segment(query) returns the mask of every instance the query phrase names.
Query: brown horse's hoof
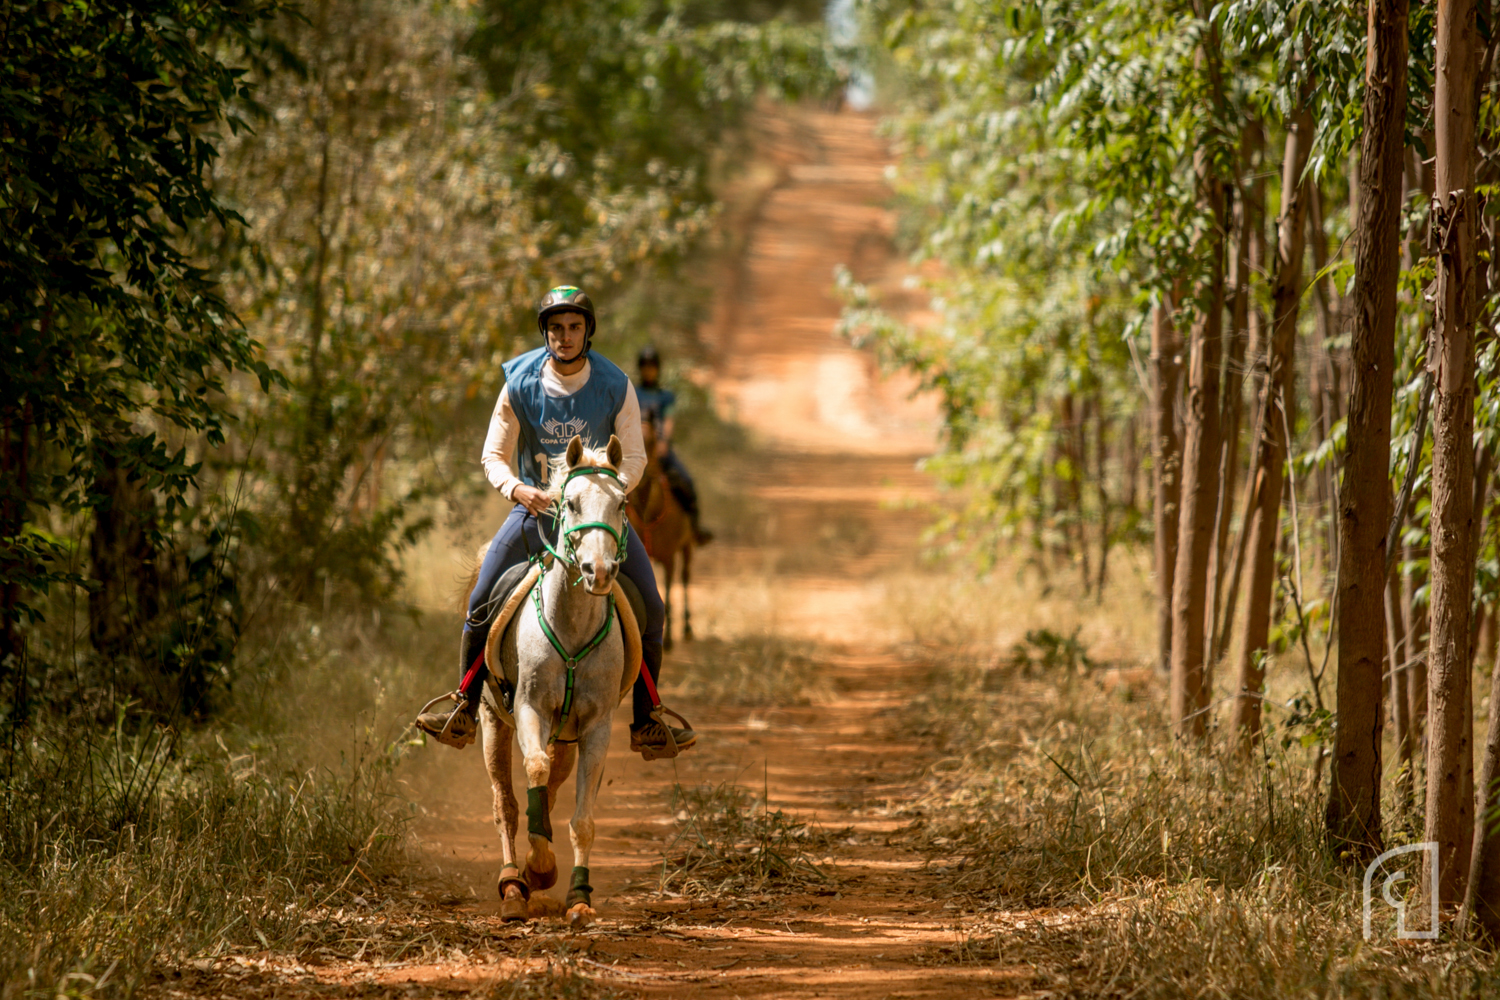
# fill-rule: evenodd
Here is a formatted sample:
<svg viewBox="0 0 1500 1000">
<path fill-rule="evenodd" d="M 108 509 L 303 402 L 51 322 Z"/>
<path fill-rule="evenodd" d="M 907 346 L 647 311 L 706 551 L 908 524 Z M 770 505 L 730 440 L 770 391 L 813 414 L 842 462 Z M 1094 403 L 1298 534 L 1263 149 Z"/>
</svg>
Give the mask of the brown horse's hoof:
<svg viewBox="0 0 1500 1000">
<path fill-rule="evenodd" d="M 596 917 L 596 912 L 588 903 L 579 902 L 567 909 L 567 921 L 570 927 L 579 928 L 587 926 Z"/>
<path fill-rule="evenodd" d="M 518 894 L 502 899 L 500 913 L 502 921 L 509 922 L 525 921 L 528 917 L 527 909 L 528 905 L 525 897 Z"/>
<path fill-rule="evenodd" d="M 543 891 L 552 887 L 557 882 L 558 872 L 555 865 L 549 872 L 539 872 L 533 869 L 528 862 L 522 877 L 531 891 Z"/>
<path fill-rule="evenodd" d="M 674 645 L 674 643 L 670 635 L 665 635 L 663 641 L 663 651 L 671 651 Z"/>
</svg>

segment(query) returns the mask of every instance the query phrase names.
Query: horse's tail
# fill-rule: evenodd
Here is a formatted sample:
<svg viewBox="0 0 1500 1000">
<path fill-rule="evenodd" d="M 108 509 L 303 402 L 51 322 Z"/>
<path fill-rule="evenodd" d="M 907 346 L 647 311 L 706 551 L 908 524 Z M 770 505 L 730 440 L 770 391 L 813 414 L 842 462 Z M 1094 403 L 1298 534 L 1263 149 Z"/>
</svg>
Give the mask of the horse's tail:
<svg viewBox="0 0 1500 1000">
<path fill-rule="evenodd" d="M 471 601 L 473 591 L 477 585 L 481 568 L 491 541 L 486 541 L 480 545 L 476 551 L 472 566 L 468 572 L 459 594 L 458 609 L 462 614 L 467 614 Z"/>
</svg>

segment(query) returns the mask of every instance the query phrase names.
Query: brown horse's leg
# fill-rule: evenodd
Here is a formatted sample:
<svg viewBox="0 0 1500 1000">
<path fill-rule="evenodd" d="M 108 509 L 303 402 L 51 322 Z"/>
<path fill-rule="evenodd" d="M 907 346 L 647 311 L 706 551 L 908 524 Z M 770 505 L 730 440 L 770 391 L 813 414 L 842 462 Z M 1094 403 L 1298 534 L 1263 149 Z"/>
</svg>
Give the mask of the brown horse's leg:
<svg viewBox="0 0 1500 1000">
<path fill-rule="evenodd" d="M 681 572 L 683 619 L 682 637 L 684 641 L 690 641 L 694 638 L 691 624 L 690 593 L 691 564 L 693 549 L 693 545 L 690 540 L 681 550 L 682 561 Z"/>
<path fill-rule="evenodd" d="M 503 920 L 521 920 L 526 918 L 525 888 L 520 884 L 516 863 L 515 841 L 518 825 L 519 811 L 511 776 L 512 746 L 512 729 L 484 702 L 480 714 L 486 768 L 491 779 L 493 796 L 493 814 L 502 849 L 502 869 L 499 889 L 502 900 L 501 915 Z"/>
<path fill-rule="evenodd" d="M 664 593 L 663 597 L 665 606 L 663 640 L 663 649 L 669 651 L 673 648 L 671 620 L 671 597 L 672 579 L 674 574 L 675 558 L 675 552 L 667 552 L 664 557 L 663 566 Z"/>
</svg>

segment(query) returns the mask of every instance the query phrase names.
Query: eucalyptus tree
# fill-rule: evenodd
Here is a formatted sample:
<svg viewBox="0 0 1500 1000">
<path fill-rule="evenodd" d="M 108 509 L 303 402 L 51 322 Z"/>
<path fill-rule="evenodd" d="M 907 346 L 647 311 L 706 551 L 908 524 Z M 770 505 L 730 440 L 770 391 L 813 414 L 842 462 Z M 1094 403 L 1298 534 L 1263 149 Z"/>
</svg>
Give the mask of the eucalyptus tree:
<svg viewBox="0 0 1500 1000">
<path fill-rule="evenodd" d="M 1370 0 L 1367 17 L 1367 58 L 1358 182 L 1358 217 L 1352 309 L 1352 384 L 1348 410 L 1343 480 L 1339 495 L 1339 541 L 1337 725 L 1325 822 L 1331 843 L 1360 857 L 1378 852 L 1382 842 L 1380 796 L 1381 785 L 1382 667 L 1385 643 L 1384 608 L 1393 378 L 1394 374 L 1402 162 L 1407 88 L 1408 5 L 1405 0 Z"/>
<path fill-rule="evenodd" d="M 18 718 L 44 681 L 28 667 L 28 628 L 41 620 L 49 588 L 84 583 L 70 531 L 78 515 L 109 505 L 98 485 L 102 475 L 127 480 L 161 501 L 145 528 L 153 547 L 178 523 L 198 481 L 200 465 L 176 440 L 187 434 L 218 444 L 231 418 L 222 391 L 228 373 L 246 372 L 264 389 L 273 377 L 253 339 L 228 308 L 208 270 L 189 251 L 188 232 L 199 225 L 232 231 L 239 222 L 207 182 L 221 130 L 242 128 L 234 103 L 254 98 L 242 70 L 274 3 L 202 4 L 163 0 L 115 0 L 68 4 L 16 1 L 6 4 L 0 41 L 3 83 L 0 87 L 0 177 L 0 326 L 6 331 L 0 355 L 0 710 Z"/>
<path fill-rule="evenodd" d="M 1433 405 L 1431 623 L 1428 666 L 1429 714 L 1425 840 L 1438 843 L 1436 857 L 1424 856 L 1424 866 L 1437 865 L 1436 881 L 1441 903 L 1458 903 L 1464 895 L 1474 837 L 1473 714 L 1471 686 L 1470 627 L 1476 551 L 1474 440 L 1475 365 L 1474 330 L 1479 300 L 1479 259 L 1475 253 L 1480 201 L 1475 188 L 1476 131 L 1482 48 L 1476 0 L 1454 0 L 1438 4 L 1434 112 L 1436 160 L 1432 227 L 1438 262 L 1436 298 L 1436 375 Z"/>
<path fill-rule="evenodd" d="M 430 525 L 433 496 L 467 496 L 473 443 L 451 434 L 455 416 L 494 399 L 502 361 L 534 336 L 529 310 L 538 289 L 571 280 L 612 305 L 605 323 L 624 323 L 631 307 L 652 323 L 657 305 L 682 296 L 680 269 L 716 217 L 709 173 L 758 97 L 827 94 L 839 81 L 817 25 L 778 20 L 752 24 L 665 3 L 589 0 L 580 3 L 474 5 L 446 0 L 315 0 L 275 26 L 285 59 L 264 82 L 258 131 L 233 145 L 217 182 L 252 225 L 227 277 L 233 301 L 288 375 L 291 392 L 268 406 L 246 398 L 252 417 L 238 451 L 251 476 L 269 577 L 298 599 L 321 603 L 343 593 L 386 598 L 400 575 L 399 551 Z"/>
</svg>

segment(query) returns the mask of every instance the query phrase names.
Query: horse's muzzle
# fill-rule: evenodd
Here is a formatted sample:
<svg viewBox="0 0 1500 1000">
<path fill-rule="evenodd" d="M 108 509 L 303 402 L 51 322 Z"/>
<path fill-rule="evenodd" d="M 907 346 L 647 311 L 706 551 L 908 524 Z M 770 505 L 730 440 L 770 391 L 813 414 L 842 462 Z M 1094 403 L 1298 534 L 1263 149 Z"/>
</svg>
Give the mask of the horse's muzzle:
<svg viewBox="0 0 1500 1000">
<path fill-rule="evenodd" d="M 591 593 L 597 596 L 605 596 L 611 591 L 620 566 L 616 560 L 607 559 L 603 560 L 586 560 L 579 563 L 583 581 Z"/>
</svg>

